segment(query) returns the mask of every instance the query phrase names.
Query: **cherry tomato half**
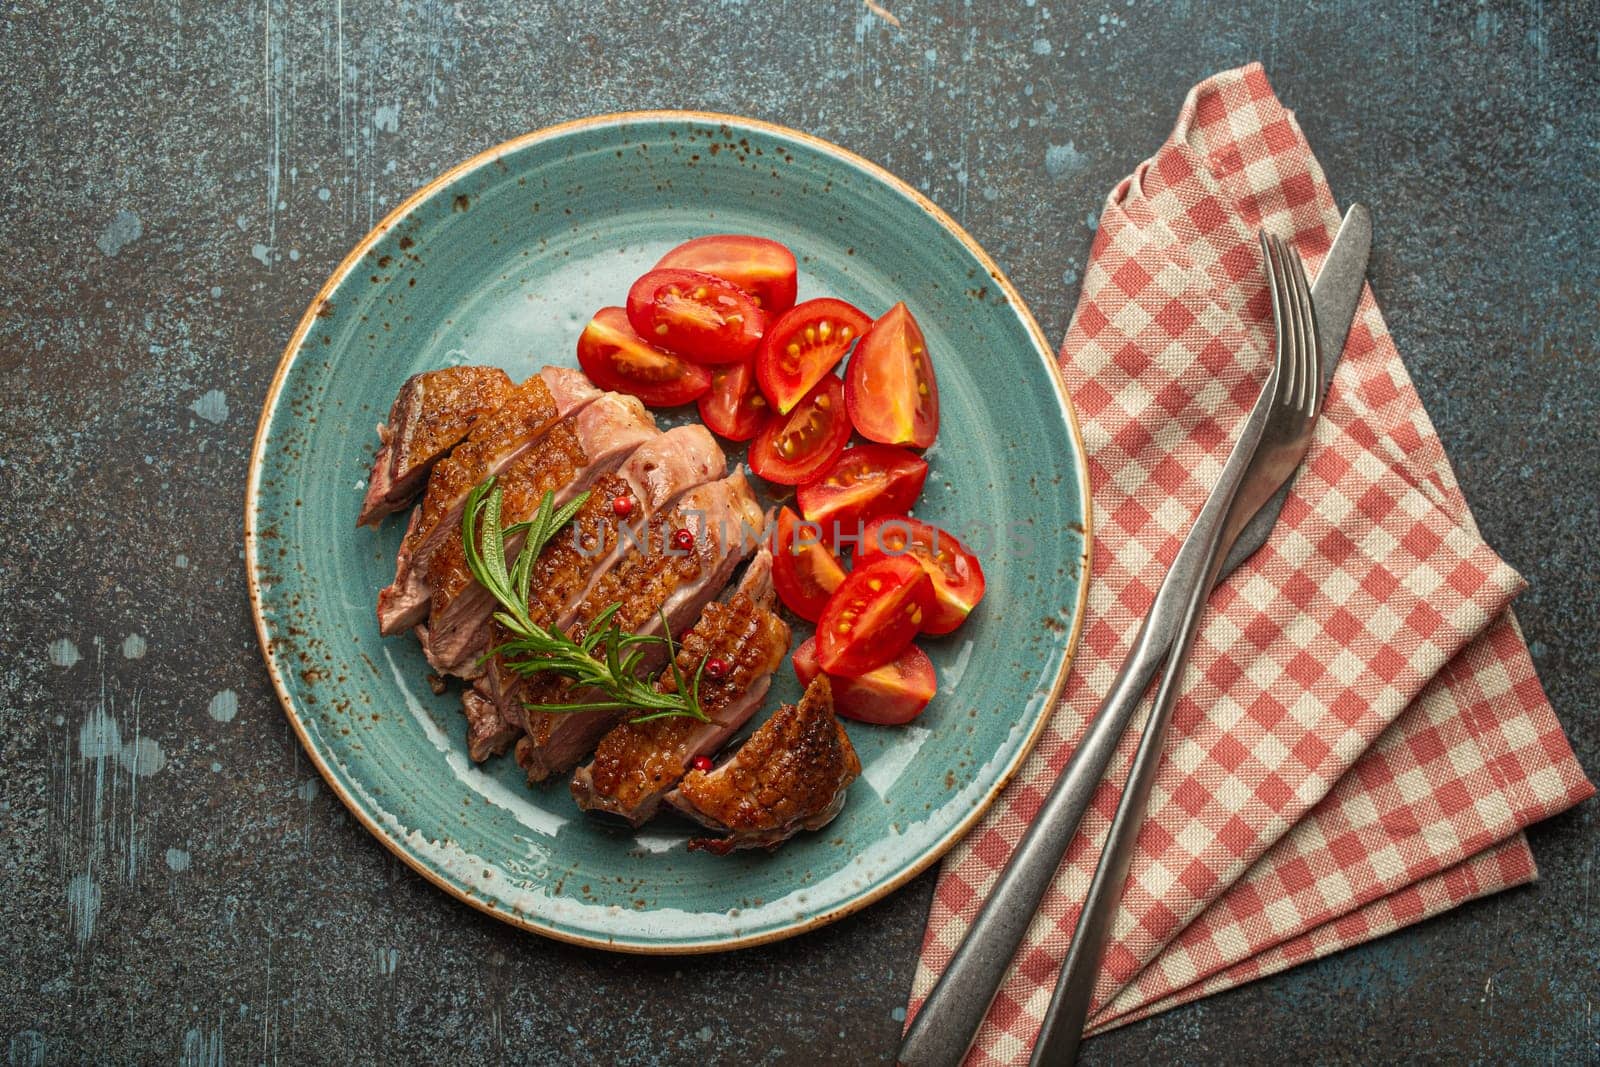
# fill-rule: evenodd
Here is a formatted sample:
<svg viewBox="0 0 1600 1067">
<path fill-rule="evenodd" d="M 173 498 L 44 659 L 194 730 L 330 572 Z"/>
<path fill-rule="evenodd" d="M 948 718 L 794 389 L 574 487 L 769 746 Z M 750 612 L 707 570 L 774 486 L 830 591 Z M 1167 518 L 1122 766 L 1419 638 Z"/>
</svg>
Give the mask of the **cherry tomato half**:
<svg viewBox="0 0 1600 1067">
<path fill-rule="evenodd" d="M 862 531 L 862 524 L 881 515 L 903 513 L 910 509 L 922 491 L 928 471 L 928 463 L 912 452 L 893 446 L 870 444 L 847 448 L 836 461 L 815 480 L 800 486 L 797 493 L 797 504 L 805 518 L 820 525 L 829 543 L 837 544 L 840 536 L 857 537 Z"/>
<path fill-rule="evenodd" d="M 814 623 L 819 618 L 830 596 L 845 579 L 846 574 L 838 559 L 821 541 L 820 534 L 814 525 L 806 526 L 791 508 L 785 507 L 779 511 L 773 543 L 773 584 L 783 603 L 802 618 Z"/>
<path fill-rule="evenodd" d="M 772 416 L 761 429 L 749 449 L 748 460 L 752 469 L 763 478 L 779 484 L 797 485 L 810 480 L 834 462 L 848 441 L 851 430 L 844 406 L 842 384 L 836 376 L 827 375 L 788 414 Z"/>
<path fill-rule="evenodd" d="M 649 406 L 673 406 L 693 401 L 708 390 L 711 379 L 710 370 L 650 345 L 634 331 L 622 307 L 607 307 L 599 310 L 580 336 L 576 355 L 583 371 L 601 389 L 630 393 Z"/>
<path fill-rule="evenodd" d="M 818 663 L 831 675 L 856 678 L 896 658 L 910 643 L 933 607 L 933 585 L 920 563 L 910 556 L 890 556 L 852 571 L 827 602 L 816 628 Z"/>
<path fill-rule="evenodd" d="M 797 293 L 797 262 L 792 252 L 777 241 L 750 235 L 727 234 L 706 236 L 691 240 L 672 249 L 656 264 L 656 268 L 679 268 L 707 273 L 729 281 L 749 292 L 769 316 L 777 316 L 794 305 Z"/>
<path fill-rule="evenodd" d="M 847 373 L 847 399 L 851 421 L 863 437 L 882 443 L 926 448 L 933 443 L 939 428 L 939 406 L 937 384 L 923 334 L 903 301 L 876 321 L 853 355 Z"/>
<path fill-rule="evenodd" d="M 914 644 L 909 644 L 899 655 L 889 662 L 856 678 L 830 678 L 835 711 L 842 716 L 859 721 L 884 725 L 898 725 L 911 721 L 923 711 L 936 693 L 937 681 L 933 664 L 925 653 Z M 822 671 L 817 659 L 815 638 L 808 638 L 793 654 L 793 664 L 798 679 L 804 688 Z"/>
<path fill-rule="evenodd" d="M 698 400 L 700 419 L 714 432 L 728 440 L 745 441 L 755 437 L 770 413 L 770 407 L 757 386 L 753 366 L 748 361 L 711 367 L 711 389 Z"/>
<path fill-rule="evenodd" d="M 946 634 L 957 628 L 983 597 L 985 590 L 985 578 L 977 557 L 952 534 L 908 516 L 878 518 L 865 526 L 855 558 L 858 567 L 886 558 L 915 559 L 925 569 L 933 584 L 935 603 L 922 627 L 923 633 Z"/>
<path fill-rule="evenodd" d="M 688 270 L 653 270 L 639 278 L 628 291 L 627 318 L 639 336 L 696 362 L 717 364 L 742 361 L 753 355 L 761 341 L 766 325 L 766 316 L 752 296 L 738 286 L 712 275 Z"/>
<path fill-rule="evenodd" d="M 755 364 L 762 392 L 779 412 L 787 413 L 840 362 L 853 343 L 869 330 L 871 319 L 847 302 L 831 298 L 820 298 L 807 301 L 792 308 L 768 326 Z"/>
</svg>

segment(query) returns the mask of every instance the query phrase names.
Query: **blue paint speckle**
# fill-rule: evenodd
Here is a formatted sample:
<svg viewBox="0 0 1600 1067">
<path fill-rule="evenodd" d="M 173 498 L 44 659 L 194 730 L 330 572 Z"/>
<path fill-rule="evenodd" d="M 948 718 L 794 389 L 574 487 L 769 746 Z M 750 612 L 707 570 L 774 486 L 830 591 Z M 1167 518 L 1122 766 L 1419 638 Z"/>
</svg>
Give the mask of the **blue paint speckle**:
<svg viewBox="0 0 1600 1067">
<path fill-rule="evenodd" d="M 131 211 L 123 210 L 118 213 L 96 240 L 97 247 L 107 256 L 116 256 L 125 246 L 141 237 L 143 233 L 143 224 L 139 216 Z"/>
<path fill-rule="evenodd" d="M 215 694 L 208 705 L 208 714 L 216 721 L 225 723 L 233 720 L 237 714 L 239 705 L 236 692 L 231 689 L 226 689 Z"/>
<path fill-rule="evenodd" d="M 208 391 L 190 405 L 190 410 L 199 417 L 211 423 L 220 425 L 226 421 L 229 415 L 229 410 L 225 395 L 222 391 L 214 389 Z"/>
<path fill-rule="evenodd" d="M 1068 178 L 1085 168 L 1089 161 L 1087 155 L 1077 150 L 1074 142 L 1070 140 L 1064 145 L 1049 144 L 1045 153 L 1044 163 L 1047 173 L 1053 178 L 1060 180 Z"/>
</svg>

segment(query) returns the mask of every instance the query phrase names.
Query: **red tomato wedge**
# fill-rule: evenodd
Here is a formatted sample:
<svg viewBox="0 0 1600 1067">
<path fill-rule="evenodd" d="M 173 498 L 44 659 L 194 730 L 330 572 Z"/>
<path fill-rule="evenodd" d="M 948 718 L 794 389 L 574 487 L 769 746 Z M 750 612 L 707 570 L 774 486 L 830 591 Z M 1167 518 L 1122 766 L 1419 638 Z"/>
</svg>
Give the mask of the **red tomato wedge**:
<svg viewBox="0 0 1600 1067">
<path fill-rule="evenodd" d="M 821 542 L 820 533 L 814 525 L 804 524 L 792 509 L 785 507 L 779 511 L 773 543 L 773 584 L 783 603 L 797 615 L 811 622 L 817 621 L 831 595 L 846 578 L 845 571 L 836 556 Z"/>
<path fill-rule="evenodd" d="M 755 436 L 770 413 L 770 407 L 757 386 L 753 366 L 747 362 L 712 367 L 710 390 L 698 400 L 700 417 L 707 427 L 723 438 L 734 441 L 747 441 Z"/>
<path fill-rule="evenodd" d="M 849 439 L 851 428 L 844 406 L 843 385 L 836 376 L 827 375 L 787 415 L 773 415 L 761 429 L 750 446 L 748 460 L 751 467 L 761 477 L 778 484 L 797 485 L 810 480 L 834 462 Z"/>
<path fill-rule="evenodd" d="M 909 556 L 889 556 L 850 573 L 828 601 L 816 626 L 818 662 L 830 675 L 856 678 L 891 661 L 905 649 L 922 626 L 933 606 L 933 585 L 920 563 Z"/>
<path fill-rule="evenodd" d="M 628 291 L 626 316 L 636 332 L 647 340 L 697 362 L 716 364 L 742 361 L 754 354 L 762 339 L 767 319 L 753 296 L 735 284 L 710 274 L 685 270 L 654 270 L 639 278 Z"/>
<path fill-rule="evenodd" d="M 926 654 L 914 644 L 909 644 L 893 661 L 855 678 L 830 678 L 834 707 L 838 714 L 859 721 L 883 725 L 898 725 L 911 721 L 923 711 L 936 693 L 937 681 L 933 664 Z M 798 679 L 804 688 L 822 671 L 817 659 L 815 638 L 808 638 L 793 654 L 793 665 Z"/>
<path fill-rule="evenodd" d="M 607 307 L 599 310 L 580 336 L 577 346 L 577 357 L 582 370 L 600 389 L 629 393 L 651 406 L 672 406 L 691 402 L 707 391 L 711 380 L 710 370 L 651 345 L 634 331 L 622 307 Z"/>
<path fill-rule="evenodd" d="M 935 603 L 920 629 L 928 634 L 945 634 L 957 629 L 984 596 L 985 578 L 977 557 L 952 534 L 908 516 L 877 518 L 865 527 L 854 559 L 858 567 L 888 558 L 917 560 L 932 581 Z"/>
<path fill-rule="evenodd" d="M 871 319 L 847 302 L 831 298 L 820 298 L 807 301 L 792 308 L 768 326 L 755 362 L 762 392 L 779 412 L 787 413 L 841 361 L 853 343 L 869 330 Z"/>
<path fill-rule="evenodd" d="M 840 537 L 855 538 L 862 532 L 862 524 L 881 515 L 903 513 L 911 508 L 922 491 L 928 471 L 928 463 L 912 452 L 893 446 L 870 444 L 847 448 L 834 463 L 815 480 L 800 486 L 797 493 L 797 504 L 805 518 L 820 525 L 829 544 L 838 544 Z"/>
<path fill-rule="evenodd" d="M 939 406 L 937 384 L 923 334 L 903 301 L 876 321 L 853 355 L 847 373 L 847 401 L 852 422 L 864 438 L 881 443 L 926 448 L 934 442 L 939 426 Z"/>
<path fill-rule="evenodd" d="M 769 315 L 776 316 L 794 306 L 797 293 L 797 262 L 792 252 L 777 241 L 750 235 L 727 234 L 706 236 L 691 240 L 672 249 L 656 264 L 656 268 L 679 268 L 707 273 L 729 281 L 749 292 Z"/>
</svg>

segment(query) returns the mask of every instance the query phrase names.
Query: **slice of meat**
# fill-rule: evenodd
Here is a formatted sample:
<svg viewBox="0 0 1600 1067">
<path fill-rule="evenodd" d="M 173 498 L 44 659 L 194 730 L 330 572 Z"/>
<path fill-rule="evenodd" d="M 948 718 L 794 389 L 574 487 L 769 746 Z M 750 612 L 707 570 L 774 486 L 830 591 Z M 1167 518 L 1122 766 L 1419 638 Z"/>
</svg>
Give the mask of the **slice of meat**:
<svg viewBox="0 0 1600 1067">
<path fill-rule="evenodd" d="M 623 632 L 658 636 L 664 623 L 673 634 L 681 634 L 722 589 L 739 563 L 758 546 L 761 512 L 742 471 L 697 488 L 684 495 L 673 509 L 652 517 L 643 544 L 629 544 L 616 564 L 597 578 L 580 605 L 570 635 L 581 640 L 588 622 L 613 603 L 622 605 L 614 617 Z M 619 709 L 557 713 L 535 713 L 526 705 L 585 702 L 603 699 L 599 693 L 578 689 L 557 675 L 534 675 L 500 692 L 502 708 L 522 706 L 525 736 L 517 743 L 517 759 L 534 781 L 573 768 L 621 716 Z M 641 672 L 653 672 L 665 662 L 664 645 L 642 645 Z M 688 530 L 689 548 L 677 547 L 679 532 Z"/>
<path fill-rule="evenodd" d="M 538 371 L 538 375 L 545 383 L 563 416 L 570 415 L 600 396 L 600 391 L 581 370 L 574 368 L 547 366 Z"/>
<path fill-rule="evenodd" d="M 610 392 L 553 426 L 537 443 L 498 477 L 496 484 L 502 493 L 501 520 L 506 528 L 534 517 L 546 492 L 553 492 L 555 505 L 559 508 L 589 488 L 596 478 L 617 468 L 639 445 L 660 435 L 648 410 L 634 397 Z M 458 527 L 433 554 L 428 565 L 431 606 L 424 649 L 431 664 L 439 673 L 473 677 L 482 672 L 477 662 L 487 647 L 489 618 L 496 605 L 490 593 L 474 580 L 467 565 L 465 547 Z M 521 549 L 525 537 L 520 533 L 505 538 L 508 566 Z"/>
<path fill-rule="evenodd" d="M 377 426 L 381 443 L 371 467 L 368 488 L 356 525 L 377 526 L 385 516 L 404 509 L 424 486 L 433 465 L 466 436 L 477 419 L 499 408 L 514 388 L 511 379 L 499 367 L 463 366 L 418 373 L 405 381 L 394 400 L 387 423 Z"/>
<path fill-rule="evenodd" d="M 426 569 L 430 558 L 451 531 L 458 531 L 465 500 L 475 485 L 501 472 L 523 455 L 551 426 L 577 409 L 563 410 L 545 379 L 553 375 L 567 403 L 580 406 L 601 395 L 597 389 L 586 395 L 573 389 L 565 371 L 548 367 L 513 389 L 499 409 L 477 420 L 466 439 L 434 467 L 422 502 L 413 514 L 397 557 L 395 581 L 379 593 L 377 610 L 380 633 L 389 636 L 408 630 L 427 617 L 430 595 Z"/>
<path fill-rule="evenodd" d="M 531 574 L 529 613 L 533 621 L 547 629 L 568 629 L 592 584 L 621 556 L 628 544 L 619 533 L 624 522 L 642 529 L 650 517 L 691 489 L 723 474 L 727 461 L 718 443 L 703 426 L 695 424 L 672 429 L 641 444 L 615 474 L 603 475 L 594 482 L 590 498 L 575 517 L 570 528 L 544 548 Z M 477 680 L 473 702 L 464 697 L 464 712 L 469 720 L 468 744 L 470 756 L 478 762 L 505 751 L 522 731 L 521 706 L 501 694 L 519 679 L 505 671 L 502 663 L 491 661 L 485 674 Z M 625 496 L 631 504 L 627 518 L 617 517 L 614 501 Z M 488 647 L 495 647 L 505 636 L 492 622 Z M 496 710 L 492 717 L 483 713 L 484 704 Z"/>
<path fill-rule="evenodd" d="M 848 785 L 860 775 L 861 765 L 844 729 L 834 714 L 827 676 L 819 675 L 808 688 L 798 705 L 782 705 L 726 762 L 709 771 L 691 770 L 666 799 L 675 808 L 725 837 L 691 839 L 688 847 L 723 855 L 736 849 L 761 848 L 773 849 L 802 829 L 816 830 L 830 822 L 844 806 Z"/>
<path fill-rule="evenodd" d="M 715 752 L 748 720 L 763 700 L 792 639 L 788 626 L 774 614 L 770 551 L 763 547 L 748 567 L 737 591 L 728 601 L 708 603 L 695 627 L 684 635 L 675 661 L 681 674 L 692 681 L 703 662 L 716 657 L 729 667 L 720 678 L 700 672 L 699 706 L 712 722 L 680 717 L 619 723 L 600 740 L 592 762 L 576 771 L 570 786 L 580 809 L 609 812 L 637 827 L 655 814 L 664 795 L 678 783 L 695 757 Z M 678 691 L 673 672 L 664 671 L 655 686 L 665 693 Z"/>
</svg>

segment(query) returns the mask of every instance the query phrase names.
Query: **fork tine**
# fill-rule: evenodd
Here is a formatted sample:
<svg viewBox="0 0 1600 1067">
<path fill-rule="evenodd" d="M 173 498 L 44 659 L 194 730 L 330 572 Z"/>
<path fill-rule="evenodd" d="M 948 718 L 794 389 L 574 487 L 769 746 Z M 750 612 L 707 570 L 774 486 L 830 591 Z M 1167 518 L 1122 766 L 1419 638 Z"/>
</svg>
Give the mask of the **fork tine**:
<svg viewBox="0 0 1600 1067">
<path fill-rule="evenodd" d="M 1271 236 L 1263 230 L 1259 236 L 1264 255 L 1275 328 L 1275 343 L 1273 375 L 1277 381 L 1279 391 L 1291 387 L 1293 378 L 1293 366 L 1289 359 L 1291 346 L 1289 321 L 1290 303 L 1284 283 L 1281 265 Z"/>
<path fill-rule="evenodd" d="M 1283 392 L 1283 399 L 1291 407 L 1298 410 L 1302 407 L 1301 398 L 1304 382 L 1304 337 L 1299 296 L 1294 279 L 1293 256 L 1281 238 L 1274 236 L 1273 241 L 1279 260 L 1283 283 L 1285 287 L 1285 300 L 1288 323 L 1286 331 L 1290 346 L 1289 360 L 1293 370 L 1290 383 Z"/>
<path fill-rule="evenodd" d="M 1314 415 L 1321 409 L 1323 394 L 1323 374 L 1322 357 L 1314 306 L 1309 285 L 1302 261 L 1294 255 L 1295 273 L 1301 296 L 1302 313 L 1306 336 L 1306 355 L 1308 394 L 1305 410 Z"/>
<path fill-rule="evenodd" d="M 1300 371 L 1296 393 L 1296 408 L 1309 413 L 1314 410 L 1320 390 L 1320 370 L 1308 284 L 1300 257 L 1285 241 L 1282 249 L 1288 262 L 1288 272 L 1294 296 L 1297 343 L 1297 361 Z"/>
</svg>

